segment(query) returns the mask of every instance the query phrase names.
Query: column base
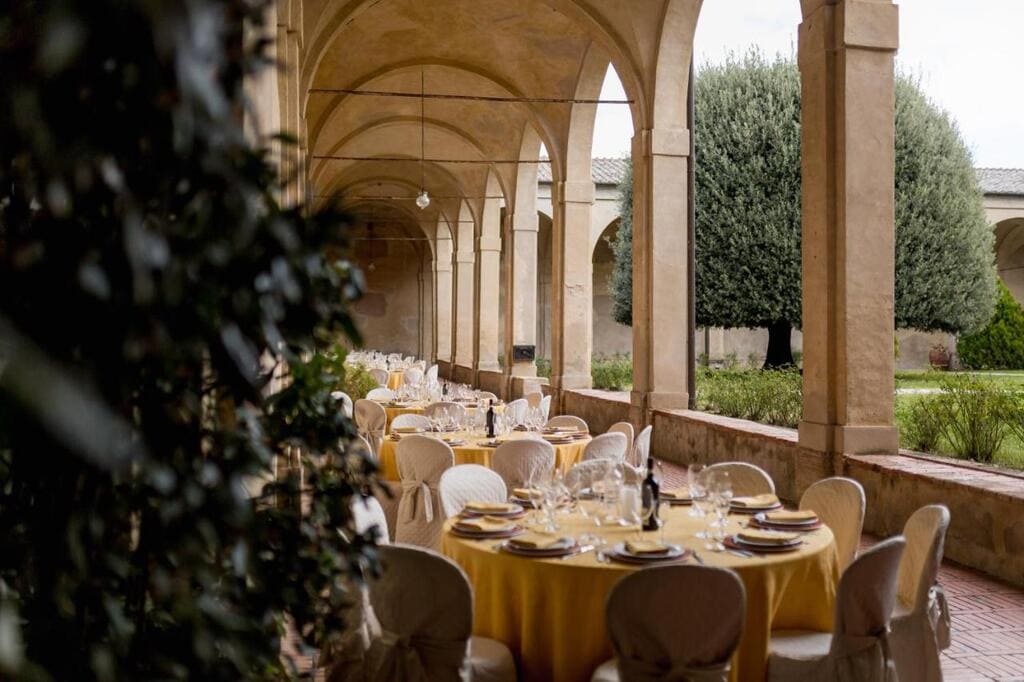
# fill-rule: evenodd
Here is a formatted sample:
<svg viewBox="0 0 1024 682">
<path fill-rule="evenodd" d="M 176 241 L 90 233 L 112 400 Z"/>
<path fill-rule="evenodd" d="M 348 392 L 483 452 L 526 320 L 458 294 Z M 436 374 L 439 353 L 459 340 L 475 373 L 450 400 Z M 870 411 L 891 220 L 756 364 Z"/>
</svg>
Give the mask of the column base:
<svg viewBox="0 0 1024 682">
<path fill-rule="evenodd" d="M 630 412 L 631 420 L 635 427 L 641 427 L 652 422 L 650 413 L 654 410 L 687 410 L 689 403 L 689 393 L 684 393 L 632 391 L 630 395 L 631 408 Z"/>
<path fill-rule="evenodd" d="M 805 448 L 823 453 L 864 454 L 897 454 L 899 449 L 899 429 L 892 425 L 873 425 L 851 426 L 823 424 L 803 421 L 799 425 L 799 445 Z"/>
<path fill-rule="evenodd" d="M 551 386 L 557 390 L 576 389 L 588 389 L 592 387 L 592 378 L 590 374 L 579 374 L 575 375 L 569 374 L 559 376 L 552 376 L 550 380 Z"/>
</svg>

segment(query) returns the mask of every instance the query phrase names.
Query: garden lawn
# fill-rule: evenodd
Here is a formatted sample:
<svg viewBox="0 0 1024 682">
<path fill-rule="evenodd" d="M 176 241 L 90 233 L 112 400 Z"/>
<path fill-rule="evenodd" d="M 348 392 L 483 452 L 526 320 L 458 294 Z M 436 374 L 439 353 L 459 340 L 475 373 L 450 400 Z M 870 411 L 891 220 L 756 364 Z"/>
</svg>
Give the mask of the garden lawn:
<svg viewBox="0 0 1024 682">
<path fill-rule="evenodd" d="M 942 380 L 952 375 L 968 375 L 981 378 L 998 383 L 1017 385 L 1024 391 L 1024 371 L 1018 370 L 1006 370 L 955 372 L 947 372 L 906 370 L 896 372 L 896 388 L 923 389 L 939 389 Z"/>
</svg>

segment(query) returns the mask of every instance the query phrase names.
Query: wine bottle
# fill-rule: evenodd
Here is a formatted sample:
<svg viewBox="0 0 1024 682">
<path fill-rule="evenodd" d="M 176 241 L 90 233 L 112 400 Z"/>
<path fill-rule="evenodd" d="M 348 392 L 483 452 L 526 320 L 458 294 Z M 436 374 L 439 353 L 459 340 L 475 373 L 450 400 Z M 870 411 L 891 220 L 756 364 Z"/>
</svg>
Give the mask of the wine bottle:
<svg viewBox="0 0 1024 682">
<path fill-rule="evenodd" d="M 654 458 L 649 456 L 647 464 L 647 475 L 642 484 L 642 500 L 644 519 L 643 530 L 648 531 L 657 530 L 660 526 L 660 521 L 658 517 L 658 510 L 660 498 L 660 486 L 654 476 Z"/>
<path fill-rule="evenodd" d="M 486 415 L 486 425 L 487 437 L 492 439 L 495 438 L 495 415 L 493 401 L 488 400 L 488 409 Z"/>
</svg>

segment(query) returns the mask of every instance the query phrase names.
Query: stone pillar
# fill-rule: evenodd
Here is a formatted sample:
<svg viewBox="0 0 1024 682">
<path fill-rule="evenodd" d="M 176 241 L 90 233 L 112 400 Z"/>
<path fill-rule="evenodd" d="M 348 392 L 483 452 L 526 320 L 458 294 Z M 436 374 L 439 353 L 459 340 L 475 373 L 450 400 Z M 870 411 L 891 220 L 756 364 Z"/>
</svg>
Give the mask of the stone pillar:
<svg viewBox="0 0 1024 682">
<path fill-rule="evenodd" d="M 453 298 L 452 253 L 451 240 L 438 238 L 436 244 L 436 257 L 433 262 L 434 278 L 434 310 L 435 314 L 434 335 L 434 360 L 449 362 L 453 361 L 452 348 L 453 332 L 452 328 L 453 316 Z"/>
<path fill-rule="evenodd" d="M 463 250 L 461 245 L 455 256 L 455 295 L 456 299 L 454 307 L 454 364 L 459 367 L 473 369 L 475 361 L 475 317 L 474 304 L 475 256 L 472 250 Z M 471 244 L 466 248 L 472 248 Z"/>
<path fill-rule="evenodd" d="M 505 256 L 507 260 L 505 272 L 504 293 L 506 303 L 504 363 L 507 384 L 511 390 L 512 377 L 536 376 L 537 292 L 537 249 L 538 227 L 537 213 L 535 209 L 529 213 L 505 213 Z M 517 348 L 521 357 L 517 360 Z"/>
<path fill-rule="evenodd" d="M 631 397 L 631 418 L 636 425 L 650 423 L 650 411 L 656 409 L 686 409 L 688 404 L 688 354 L 687 305 L 689 264 L 687 260 L 687 167 L 689 151 L 689 131 L 685 129 L 655 129 L 642 131 L 633 137 L 634 197 L 633 233 L 633 346 L 634 385 Z"/>
<path fill-rule="evenodd" d="M 898 43 L 898 9 L 891 2 L 874 0 L 842 0 L 836 4 L 821 4 L 807 12 L 799 32 L 799 61 L 802 85 L 802 213 L 804 409 L 798 435 L 801 446 L 827 453 L 896 452 L 899 436 L 894 422 L 894 56 Z"/>
<path fill-rule="evenodd" d="M 501 208 L 497 200 L 486 200 L 484 207 L 481 236 L 477 238 L 477 276 L 476 289 L 477 321 L 476 350 L 475 354 L 477 370 L 496 371 L 500 369 L 498 361 L 499 349 L 499 317 L 501 238 Z"/>
<path fill-rule="evenodd" d="M 552 188 L 553 225 L 552 244 L 552 369 L 551 384 L 556 391 L 575 388 L 587 388 L 591 387 L 592 315 L 592 263 L 589 247 L 591 210 L 594 198 L 594 185 L 590 182 L 557 182 Z"/>
</svg>

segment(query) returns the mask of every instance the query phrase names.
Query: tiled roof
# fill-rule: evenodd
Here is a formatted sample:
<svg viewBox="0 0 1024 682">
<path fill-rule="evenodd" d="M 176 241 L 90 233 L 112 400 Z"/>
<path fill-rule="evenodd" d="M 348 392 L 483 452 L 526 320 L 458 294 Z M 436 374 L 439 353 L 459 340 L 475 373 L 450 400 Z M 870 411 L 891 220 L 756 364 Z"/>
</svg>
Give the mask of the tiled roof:
<svg viewBox="0 0 1024 682">
<path fill-rule="evenodd" d="M 1017 195 L 1024 195 L 1024 169 L 992 168 L 979 168 L 975 171 L 984 194 Z"/>
<path fill-rule="evenodd" d="M 599 158 L 592 158 L 592 176 L 594 184 L 603 185 L 618 185 L 625 172 L 628 162 L 625 158 Z M 538 181 L 542 183 L 550 183 L 552 180 L 550 163 L 542 162 L 538 167 Z"/>
</svg>

